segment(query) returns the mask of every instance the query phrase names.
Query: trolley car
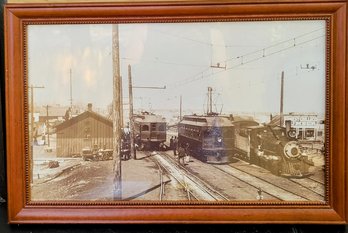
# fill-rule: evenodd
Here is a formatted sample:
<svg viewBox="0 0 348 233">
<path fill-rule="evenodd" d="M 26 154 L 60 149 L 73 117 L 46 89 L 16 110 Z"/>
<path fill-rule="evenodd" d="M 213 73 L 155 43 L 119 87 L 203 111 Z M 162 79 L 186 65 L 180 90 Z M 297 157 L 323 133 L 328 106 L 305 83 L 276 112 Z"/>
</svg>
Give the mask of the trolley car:
<svg viewBox="0 0 348 233">
<path fill-rule="evenodd" d="M 166 122 L 164 117 L 147 112 L 143 112 L 140 114 L 133 116 L 134 124 L 135 142 L 138 150 L 158 150 L 160 144 L 166 141 Z"/>
</svg>

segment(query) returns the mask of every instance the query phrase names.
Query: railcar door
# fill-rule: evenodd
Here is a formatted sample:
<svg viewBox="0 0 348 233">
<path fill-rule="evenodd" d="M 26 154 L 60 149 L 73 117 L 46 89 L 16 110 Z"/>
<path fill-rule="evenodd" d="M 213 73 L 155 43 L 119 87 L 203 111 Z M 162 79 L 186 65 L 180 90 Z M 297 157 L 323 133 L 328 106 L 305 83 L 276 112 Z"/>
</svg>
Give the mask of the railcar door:
<svg viewBox="0 0 348 233">
<path fill-rule="evenodd" d="M 141 127 L 141 134 L 140 132 L 141 140 L 143 141 L 147 141 L 147 139 L 150 139 L 150 128 L 148 124 L 142 124 Z"/>
</svg>

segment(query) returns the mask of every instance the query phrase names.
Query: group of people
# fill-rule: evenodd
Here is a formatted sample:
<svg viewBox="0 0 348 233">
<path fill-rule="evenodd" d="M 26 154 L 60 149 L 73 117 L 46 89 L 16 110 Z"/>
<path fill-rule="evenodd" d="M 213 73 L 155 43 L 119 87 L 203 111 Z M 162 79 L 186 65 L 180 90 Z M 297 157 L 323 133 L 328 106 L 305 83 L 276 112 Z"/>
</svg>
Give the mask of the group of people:
<svg viewBox="0 0 348 233">
<path fill-rule="evenodd" d="M 189 152 L 189 144 L 187 143 L 184 145 L 179 145 L 179 144 L 177 136 L 172 136 L 170 139 L 170 149 L 172 149 L 175 157 L 177 157 L 179 165 L 181 163 L 185 165 L 187 165 L 190 159 Z"/>
<path fill-rule="evenodd" d="M 173 150 L 174 155 L 176 156 L 177 154 L 178 140 L 177 136 L 173 136 L 170 138 L 170 142 L 169 149 Z"/>
</svg>

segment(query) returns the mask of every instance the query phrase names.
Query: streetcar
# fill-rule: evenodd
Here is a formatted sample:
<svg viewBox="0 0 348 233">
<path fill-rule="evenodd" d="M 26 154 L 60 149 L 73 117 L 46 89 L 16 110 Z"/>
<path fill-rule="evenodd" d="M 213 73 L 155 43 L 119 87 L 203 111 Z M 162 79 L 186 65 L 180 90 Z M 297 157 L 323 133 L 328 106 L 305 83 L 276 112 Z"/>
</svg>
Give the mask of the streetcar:
<svg viewBox="0 0 348 233">
<path fill-rule="evenodd" d="M 211 114 L 209 115 L 196 115 L 184 116 L 178 125 L 178 146 L 187 148 L 188 152 L 189 153 L 203 161 L 210 163 L 229 163 L 230 157 L 233 147 L 233 124 L 227 117 Z"/>
<path fill-rule="evenodd" d="M 133 115 L 134 125 L 134 131 L 136 148 L 139 150 L 147 150 L 145 151 L 154 150 L 159 150 L 160 144 L 166 142 L 166 121 L 164 117 L 152 113 L 146 112 L 141 112 L 141 114 L 137 114 Z"/>
</svg>

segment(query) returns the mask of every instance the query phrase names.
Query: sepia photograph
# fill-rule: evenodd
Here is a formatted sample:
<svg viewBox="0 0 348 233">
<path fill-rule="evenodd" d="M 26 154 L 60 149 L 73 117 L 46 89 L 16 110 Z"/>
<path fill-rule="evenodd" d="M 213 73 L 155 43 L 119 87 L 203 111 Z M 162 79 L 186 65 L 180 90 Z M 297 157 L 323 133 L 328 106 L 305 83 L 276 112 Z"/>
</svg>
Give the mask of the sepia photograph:
<svg viewBox="0 0 348 233">
<path fill-rule="evenodd" d="M 327 133 L 326 117 L 327 63 L 327 22 L 323 20 L 272 20 L 264 21 L 165 23 L 75 24 L 27 25 L 26 37 L 27 80 L 26 87 L 28 128 L 26 132 L 28 141 L 28 169 L 30 201 L 36 202 L 77 201 L 96 202 L 136 201 L 172 203 L 179 202 L 195 203 L 199 201 L 232 203 L 238 201 L 271 202 L 316 202 L 325 203 L 327 186 L 325 169 L 327 158 L 326 145 Z"/>
</svg>

